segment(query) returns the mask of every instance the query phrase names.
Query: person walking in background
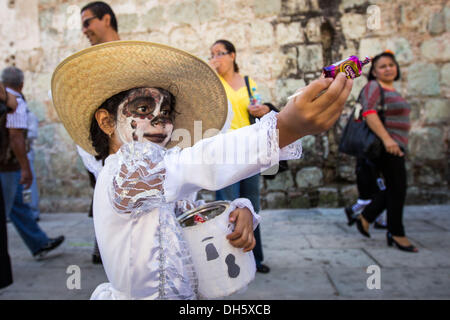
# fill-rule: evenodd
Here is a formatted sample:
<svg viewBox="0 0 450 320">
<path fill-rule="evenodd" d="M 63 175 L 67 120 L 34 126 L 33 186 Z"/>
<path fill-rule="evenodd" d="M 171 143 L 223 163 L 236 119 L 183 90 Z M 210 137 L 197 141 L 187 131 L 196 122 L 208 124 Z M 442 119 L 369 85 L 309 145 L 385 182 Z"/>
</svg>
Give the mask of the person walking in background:
<svg viewBox="0 0 450 320">
<path fill-rule="evenodd" d="M 209 61 L 212 68 L 216 70 L 224 86 L 228 99 L 231 103 L 234 116 L 231 122 L 230 130 L 234 130 L 251 125 L 251 117 L 259 118 L 270 112 L 269 106 L 259 104 L 251 104 L 245 78 L 239 74 L 239 68 L 236 62 L 236 51 L 234 45 L 230 42 L 226 40 L 217 40 L 210 49 L 211 56 Z M 260 212 L 260 175 L 258 174 L 220 190 L 216 191 L 216 200 L 232 200 L 238 198 L 249 198 L 256 212 Z M 264 259 L 260 231 L 259 225 L 254 231 L 254 235 L 256 240 L 256 245 L 253 251 L 258 272 L 268 273 L 271 269 L 262 263 Z M 254 93 L 251 94 L 256 95 L 257 85 L 249 76 L 248 79 L 249 86 Z"/>
<path fill-rule="evenodd" d="M 29 151 L 27 154 L 28 159 L 30 164 L 30 168 L 33 176 L 32 183 L 30 188 L 31 192 L 31 198 L 30 205 L 33 218 L 37 221 L 39 221 L 40 210 L 39 207 L 39 192 L 35 173 L 34 164 L 35 155 L 34 144 L 38 136 L 38 130 L 39 122 L 36 116 L 27 106 L 27 138 L 29 145 Z M 25 102 L 26 100 L 22 93 L 22 98 Z"/>
<path fill-rule="evenodd" d="M 376 193 L 385 189 L 384 180 L 374 163 L 369 159 L 362 157 L 358 157 L 356 160 L 356 167 L 355 169 L 358 192 L 358 199 L 354 204 L 345 208 L 345 212 L 348 220 L 348 225 L 351 226 L 356 220 L 356 216 L 361 213 L 368 204 L 369 204 Z M 385 212 L 377 217 L 374 223 L 374 228 L 379 229 L 387 229 L 387 224 Z"/>
<path fill-rule="evenodd" d="M 32 183 L 30 187 L 31 195 L 31 201 L 29 202 L 33 218 L 37 221 L 39 221 L 40 210 L 39 207 L 39 192 L 36 177 L 34 166 L 35 152 L 34 148 L 34 144 L 38 136 L 38 130 L 39 122 L 36 116 L 27 106 L 26 110 L 27 116 L 27 141 L 29 150 L 27 154 L 27 158 L 28 158 L 32 175 Z M 20 92 L 22 99 L 26 102 L 25 96 Z M 10 222 L 8 217 L 7 221 Z"/>
<path fill-rule="evenodd" d="M 82 30 L 92 46 L 103 43 L 113 41 L 120 40 L 118 32 L 118 26 L 116 17 L 112 9 L 106 2 L 99 1 L 89 3 L 80 10 L 82 26 Z M 102 161 L 96 158 L 77 145 L 77 151 L 87 171 L 92 189 L 95 189 L 96 179 L 103 165 Z M 92 263 L 97 264 L 103 263 L 102 262 L 100 253 L 96 239 L 92 256 Z M 89 217 L 93 217 L 93 201 L 92 199 L 89 211 Z"/>
<path fill-rule="evenodd" d="M 6 216 L 1 183 L 1 178 L 0 181 L 0 289 L 12 285 L 13 281 L 11 263 L 10 257 L 8 251 L 7 231 L 6 220 Z M 17 107 L 17 100 L 10 94 L 6 90 L 2 83 L 0 81 L 0 124 L 2 121 L 2 117 L 6 116 L 6 112 L 14 112 Z M 2 135 L 0 139 L 4 139 Z"/>
<path fill-rule="evenodd" d="M 0 153 L 0 175 L 6 216 L 9 216 L 15 227 L 34 257 L 38 258 L 42 258 L 45 254 L 59 246 L 64 240 L 64 236 L 60 236 L 54 239 L 50 239 L 41 229 L 32 215 L 31 208 L 27 202 L 23 195 L 23 191 L 29 189 L 32 183 L 33 178 L 27 154 L 26 138 L 27 132 L 27 106 L 25 101 L 22 96 L 22 92 L 24 81 L 24 76 L 22 71 L 15 67 L 9 67 L 2 70 L 1 79 L 7 90 L 11 95 L 15 96 L 18 104 L 17 109 L 12 113 L 7 114 L 0 125 L 2 132 L 2 141 L 4 137 L 6 143 L 2 144 L 2 149 Z"/>
<path fill-rule="evenodd" d="M 418 252 L 417 248 L 413 246 L 405 235 L 403 223 L 403 212 L 406 196 L 407 183 L 406 179 L 405 158 L 408 142 L 408 134 L 410 127 L 409 115 L 410 111 L 410 104 L 394 89 L 394 82 L 400 78 L 400 69 L 394 55 L 391 51 L 386 51 L 373 58 L 371 68 L 368 75 L 369 83 L 364 87 L 361 102 L 363 109 L 363 115 L 369 127 L 383 142 L 384 148 L 379 158 L 372 161 L 384 177 L 386 188 L 377 192 L 370 203 L 366 206 L 362 213 L 357 216 L 356 223 L 358 231 L 366 237 L 370 237 L 369 226 L 386 208 L 387 211 L 387 242 L 389 246 L 395 245 L 401 250 L 411 252 Z M 384 99 L 384 123 L 377 114 L 376 108 L 380 103 L 382 95 Z"/>
</svg>

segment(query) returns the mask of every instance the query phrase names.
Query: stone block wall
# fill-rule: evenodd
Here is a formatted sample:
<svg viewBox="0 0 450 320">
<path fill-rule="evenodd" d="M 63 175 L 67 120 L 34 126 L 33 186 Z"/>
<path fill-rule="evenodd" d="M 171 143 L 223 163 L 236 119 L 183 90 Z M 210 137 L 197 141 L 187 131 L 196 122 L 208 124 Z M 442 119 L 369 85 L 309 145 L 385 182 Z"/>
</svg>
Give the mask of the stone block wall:
<svg viewBox="0 0 450 320">
<path fill-rule="evenodd" d="M 282 109 L 288 96 L 320 75 L 322 67 L 353 54 L 360 56 L 373 55 L 389 48 L 395 52 L 401 67 L 402 79 L 396 83 L 397 89 L 412 105 L 412 125 L 407 163 L 408 175 L 408 204 L 448 202 L 450 176 L 449 172 L 450 72 L 450 6 L 446 0 L 370 0 L 177 0 L 129 1 L 109 0 L 117 16 L 121 38 L 159 42 L 186 50 L 205 59 L 209 56 L 209 48 L 215 40 L 222 38 L 232 41 L 237 49 L 237 61 L 243 74 L 252 76 L 258 84 L 264 101 L 270 101 Z M 61 0 L 0 0 L 0 69 L 14 64 L 25 71 L 25 92 L 31 109 L 37 114 L 40 122 L 40 134 L 37 142 L 36 169 L 43 211 L 76 211 L 87 210 L 92 192 L 87 175 L 77 154 L 73 143 L 59 121 L 48 95 L 52 72 L 61 60 L 79 50 L 90 46 L 81 32 L 79 10 L 89 1 Z M 304 154 L 301 160 L 289 161 L 290 170 L 280 174 L 273 180 L 261 180 L 262 208 L 331 206 L 342 206 L 353 201 L 357 195 L 354 170 L 354 159 L 338 153 L 337 146 L 346 118 L 360 90 L 368 81 L 362 76 L 356 80 L 352 93 L 342 117 L 332 129 L 322 134 L 303 138 Z M 213 199 L 212 192 L 202 192 L 201 197 Z"/>
</svg>

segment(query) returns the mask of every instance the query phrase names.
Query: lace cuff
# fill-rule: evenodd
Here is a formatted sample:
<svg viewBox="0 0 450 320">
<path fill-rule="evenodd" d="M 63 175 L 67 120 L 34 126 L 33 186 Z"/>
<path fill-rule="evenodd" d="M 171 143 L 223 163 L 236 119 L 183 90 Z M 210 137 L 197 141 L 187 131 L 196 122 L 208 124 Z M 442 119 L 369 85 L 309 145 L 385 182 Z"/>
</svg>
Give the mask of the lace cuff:
<svg viewBox="0 0 450 320">
<path fill-rule="evenodd" d="M 302 143 L 300 139 L 296 141 L 281 149 L 280 150 L 280 160 L 288 160 L 297 159 L 301 158 L 302 154 Z"/>
<path fill-rule="evenodd" d="M 152 143 L 147 143 L 131 142 L 133 143 L 124 144 L 117 153 L 118 158 L 117 165 L 114 171 L 112 185 L 110 191 L 112 203 L 117 212 L 129 214 L 137 214 L 150 211 L 156 207 L 161 206 L 165 202 L 164 197 L 164 193 L 163 182 L 165 178 L 165 170 L 162 160 L 166 149 Z"/>
<path fill-rule="evenodd" d="M 279 136 L 277 126 L 277 112 L 271 111 L 260 119 L 256 119 L 256 123 L 263 128 L 267 130 L 268 140 L 268 154 L 271 159 L 271 165 L 277 164 L 279 160 L 286 160 L 299 159 L 302 154 L 302 144 L 300 139 L 291 144 L 281 149 L 279 147 Z"/>
<path fill-rule="evenodd" d="M 255 230 L 261 220 L 261 216 L 255 213 L 254 209 L 249 199 L 245 198 L 240 198 L 233 200 L 230 204 L 231 209 L 230 213 L 236 209 L 239 208 L 248 208 L 251 212 L 253 216 L 253 230 Z"/>
</svg>

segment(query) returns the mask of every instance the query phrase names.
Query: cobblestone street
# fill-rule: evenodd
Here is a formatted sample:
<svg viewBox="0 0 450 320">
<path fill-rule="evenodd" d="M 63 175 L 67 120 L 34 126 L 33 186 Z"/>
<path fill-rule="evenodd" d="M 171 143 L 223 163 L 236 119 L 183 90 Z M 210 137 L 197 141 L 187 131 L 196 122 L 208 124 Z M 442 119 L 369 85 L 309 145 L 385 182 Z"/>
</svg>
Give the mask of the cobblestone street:
<svg viewBox="0 0 450 320">
<path fill-rule="evenodd" d="M 420 250 L 418 254 L 406 253 L 386 245 L 386 236 L 383 230 L 370 229 L 372 239 L 365 238 L 358 233 L 355 226 L 348 227 L 343 209 L 327 209 L 321 208 L 289 210 L 265 210 L 261 212 L 263 218 L 261 229 L 266 264 L 272 268 L 269 274 L 257 274 L 247 291 L 227 298 L 240 300 L 251 299 L 263 300 L 270 299 L 294 300 L 301 299 L 450 299 L 450 205 L 434 206 L 409 206 L 405 208 L 404 220 L 407 235 Z M 66 235 L 66 241 L 43 261 L 35 261 L 18 235 L 13 225 L 8 222 L 9 250 L 13 266 L 14 284 L 0 291 L 0 300 L 17 299 L 88 299 L 97 285 L 108 280 L 101 265 L 93 265 L 91 261 L 94 233 L 92 220 L 84 213 L 41 214 L 40 226 L 51 236 Z M 81 289 L 68 290 L 66 282 L 69 276 L 67 270 L 70 265 L 79 265 L 81 272 Z M 367 289 L 367 279 L 372 275 L 366 271 L 370 265 L 379 266 L 381 271 L 381 289 Z"/>
</svg>

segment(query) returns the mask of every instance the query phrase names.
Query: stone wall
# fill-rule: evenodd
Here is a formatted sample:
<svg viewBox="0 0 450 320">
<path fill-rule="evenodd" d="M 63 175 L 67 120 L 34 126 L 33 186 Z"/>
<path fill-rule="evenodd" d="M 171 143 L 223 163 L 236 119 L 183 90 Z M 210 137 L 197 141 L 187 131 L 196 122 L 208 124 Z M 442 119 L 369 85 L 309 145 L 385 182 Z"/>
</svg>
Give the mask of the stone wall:
<svg viewBox="0 0 450 320">
<path fill-rule="evenodd" d="M 450 68 L 450 7 L 445 0 L 375 0 L 371 1 L 359 0 L 180 0 L 126 1 L 110 0 L 110 4 L 118 16 L 119 30 L 122 39 L 144 40 L 165 43 L 191 52 L 203 58 L 209 55 L 209 47 L 218 38 L 230 39 L 237 47 L 237 61 L 243 74 L 251 75 L 257 82 L 264 99 L 282 108 L 287 96 L 319 76 L 322 67 L 353 54 L 360 56 L 372 55 L 389 48 L 396 53 L 401 67 L 402 78 L 395 85 L 412 105 L 412 126 L 407 164 L 408 172 L 408 203 L 440 203 L 448 201 L 449 172 Z M 40 135 L 37 144 L 36 168 L 41 198 L 41 208 L 45 211 L 76 211 L 87 210 L 92 192 L 85 171 L 72 142 L 58 119 L 48 94 L 52 72 L 61 60 L 72 53 L 90 46 L 80 31 L 79 10 L 87 1 L 51 0 L 0 0 L 0 68 L 13 64 L 25 70 L 26 79 L 24 92 L 32 109 L 40 119 Z M 323 134 L 303 137 L 304 155 L 301 160 L 290 161 L 290 170 L 280 174 L 273 180 L 262 181 L 261 187 L 263 208 L 331 206 L 343 206 L 356 198 L 354 159 L 337 153 L 337 144 L 347 115 L 366 79 L 362 77 L 357 79 L 343 117 L 332 129 Z M 201 192 L 203 198 L 212 199 L 212 192 Z"/>
</svg>

